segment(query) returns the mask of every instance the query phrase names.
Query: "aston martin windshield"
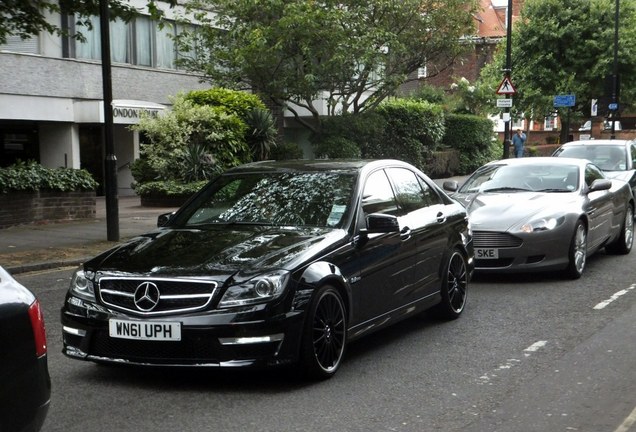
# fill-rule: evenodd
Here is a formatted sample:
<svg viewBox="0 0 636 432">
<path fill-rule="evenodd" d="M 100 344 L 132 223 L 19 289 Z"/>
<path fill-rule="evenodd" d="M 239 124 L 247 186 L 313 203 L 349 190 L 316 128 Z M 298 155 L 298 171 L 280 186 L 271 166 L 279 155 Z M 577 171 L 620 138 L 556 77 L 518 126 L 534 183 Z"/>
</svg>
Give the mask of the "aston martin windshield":
<svg viewBox="0 0 636 432">
<path fill-rule="evenodd" d="M 574 165 L 555 164 L 551 165 L 495 165 L 486 166 L 479 170 L 467 180 L 465 184 L 460 188 L 459 193 L 498 192 L 522 192 L 526 191 L 539 192 L 571 192 L 578 189 L 579 175 L 579 168 Z"/>
<path fill-rule="evenodd" d="M 351 199 L 355 178 L 353 174 L 338 172 L 261 172 L 257 173 L 226 175 L 221 177 L 207 188 L 198 198 L 189 204 L 179 216 L 175 224 L 187 227 L 200 226 L 207 224 L 244 224 L 310 226 L 340 228 L 344 222 L 351 206 Z"/>
</svg>

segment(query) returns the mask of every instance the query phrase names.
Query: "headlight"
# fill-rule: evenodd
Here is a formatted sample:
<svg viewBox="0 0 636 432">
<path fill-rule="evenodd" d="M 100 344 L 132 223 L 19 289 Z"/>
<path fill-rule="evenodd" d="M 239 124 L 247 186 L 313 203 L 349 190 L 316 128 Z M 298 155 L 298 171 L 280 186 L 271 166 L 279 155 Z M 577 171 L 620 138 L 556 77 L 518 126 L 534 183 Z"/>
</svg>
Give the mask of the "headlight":
<svg viewBox="0 0 636 432">
<path fill-rule="evenodd" d="M 70 292 L 74 295 L 83 299 L 88 300 L 95 300 L 93 282 L 87 278 L 87 275 L 81 267 L 76 270 L 71 279 L 70 288 Z"/>
<path fill-rule="evenodd" d="M 563 217 L 558 218 L 553 217 L 549 218 L 542 218 L 525 224 L 521 226 L 520 231 L 527 233 L 530 233 L 540 231 L 548 231 L 553 229 L 559 225 L 564 221 Z"/>
<path fill-rule="evenodd" d="M 229 307 L 249 305 L 261 303 L 269 301 L 281 295 L 289 278 L 289 272 L 285 271 L 278 271 L 268 274 L 259 276 L 251 279 L 240 284 L 230 286 L 225 293 L 219 303 L 219 307 Z"/>
</svg>

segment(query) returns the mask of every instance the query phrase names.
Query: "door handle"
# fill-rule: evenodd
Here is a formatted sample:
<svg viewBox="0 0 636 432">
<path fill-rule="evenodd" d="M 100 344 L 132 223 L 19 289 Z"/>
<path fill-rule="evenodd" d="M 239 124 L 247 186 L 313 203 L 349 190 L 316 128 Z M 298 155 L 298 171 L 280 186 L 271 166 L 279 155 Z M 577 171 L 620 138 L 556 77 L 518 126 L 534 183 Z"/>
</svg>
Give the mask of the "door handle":
<svg viewBox="0 0 636 432">
<path fill-rule="evenodd" d="M 441 212 L 440 212 L 436 215 L 436 219 L 438 223 L 442 223 L 446 221 L 446 216 Z"/>
<path fill-rule="evenodd" d="M 411 237 L 411 231 L 409 227 L 407 226 L 405 226 L 400 232 L 400 237 L 402 241 L 405 241 L 410 239 Z"/>
</svg>

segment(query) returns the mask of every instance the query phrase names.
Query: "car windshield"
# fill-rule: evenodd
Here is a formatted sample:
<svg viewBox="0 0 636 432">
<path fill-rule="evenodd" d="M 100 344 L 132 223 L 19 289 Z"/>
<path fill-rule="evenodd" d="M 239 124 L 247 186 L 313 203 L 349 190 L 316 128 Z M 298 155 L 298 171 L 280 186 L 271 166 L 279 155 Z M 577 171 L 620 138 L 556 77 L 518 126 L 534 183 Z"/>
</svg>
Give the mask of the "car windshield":
<svg viewBox="0 0 636 432">
<path fill-rule="evenodd" d="M 627 156 L 625 146 L 609 145 L 585 145 L 583 146 L 568 146 L 562 148 L 558 155 L 560 157 L 566 157 L 586 159 L 591 161 L 601 169 L 605 171 L 623 171 L 627 169 Z"/>
<path fill-rule="evenodd" d="M 491 165 L 481 168 L 467 180 L 458 192 L 466 194 L 484 192 L 514 192 L 518 191 L 549 192 L 572 192 L 578 188 L 579 176 L 579 168 L 575 165 L 532 165 L 520 166 L 519 165 Z"/>
<path fill-rule="evenodd" d="M 244 224 L 310 226 L 340 228 L 345 223 L 351 204 L 355 175 L 350 173 L 332 172 L 261 172 L 257 173 L 223 175 L 210 185 L 180 213 L 175 223 L 180 226 L 191 227 L 209 224 Z"/>
</svg>

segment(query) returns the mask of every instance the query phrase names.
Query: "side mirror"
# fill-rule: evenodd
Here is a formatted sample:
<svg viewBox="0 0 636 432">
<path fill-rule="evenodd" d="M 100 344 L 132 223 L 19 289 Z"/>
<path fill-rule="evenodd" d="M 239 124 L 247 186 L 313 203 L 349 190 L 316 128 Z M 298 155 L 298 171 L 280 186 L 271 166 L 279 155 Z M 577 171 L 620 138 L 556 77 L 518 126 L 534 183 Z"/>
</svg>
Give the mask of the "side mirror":
<svg viewBox="0 0 636 432">
<path fill-rule="evenodd" d="M 166 226 L 170 219 L 175 213 L 176 212 L 172 212 L 168 213 L 165 213 L 158 216 L 157 225 L 157 227 L 161 227 Z"/>
<path fill-rule="evenodd" d="M 598 179 L 593 182 L 589 188 L 589 192 L 593 192 L 597 191 L 608 190 L 611 188 L 612 184 L 611 180 L 607 179 Z"/>
<path fill-rule="evenodd" d="M 444 181 L 442 186 L 444 190 L 452 192 L 456 192 L 458 190 L 459 186 L 458 182 L 453 180 L 447 180 L 449 181 Z"/>
<path fill-rule="evenodd" d="M 397 217 L 392 215 L 382 214 L 378 213 L 374 213 L 367 216 L 367 233 L 383 233 L 400 232 L 399 223 Z"/>
</svg>

